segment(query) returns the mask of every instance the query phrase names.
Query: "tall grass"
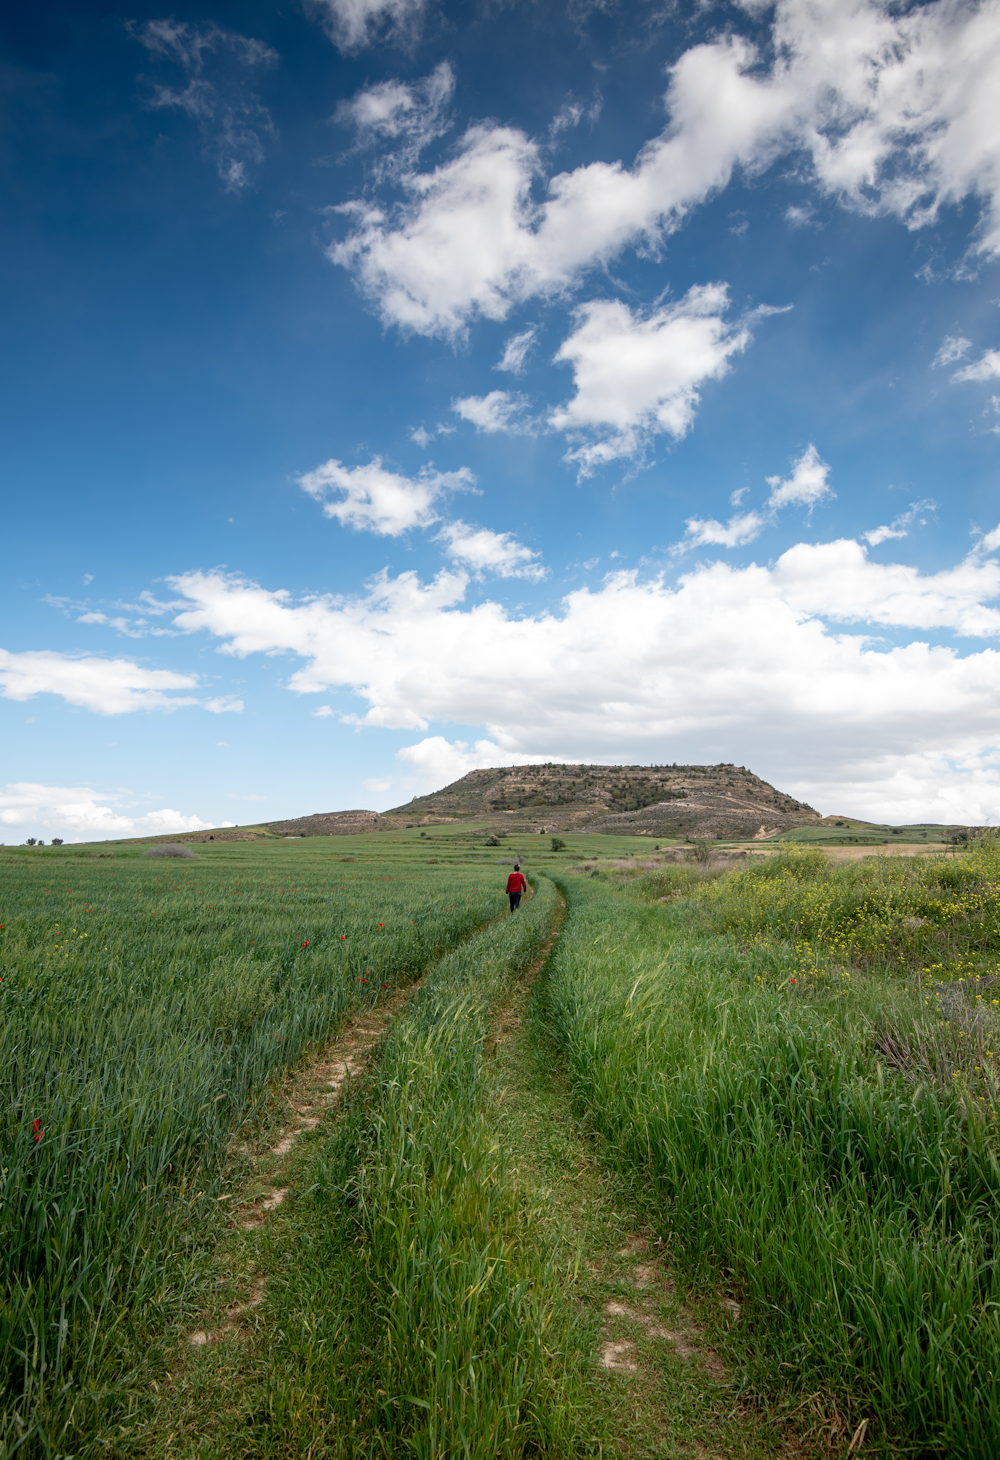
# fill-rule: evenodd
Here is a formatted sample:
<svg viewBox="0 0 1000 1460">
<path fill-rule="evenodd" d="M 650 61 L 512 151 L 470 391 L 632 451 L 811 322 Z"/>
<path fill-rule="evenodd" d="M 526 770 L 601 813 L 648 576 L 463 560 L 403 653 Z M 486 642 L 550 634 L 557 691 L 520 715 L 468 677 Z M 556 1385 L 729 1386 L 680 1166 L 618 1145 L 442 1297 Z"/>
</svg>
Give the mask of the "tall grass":
<svg viewBox="0 0 1000 1460">
<path fill-rule="evenodd" d="M 167 1324 L 183 1319 L 212 1237 L 234 1129 L 260 1111 L 281 1072 L 335 1032 L 348 1010 L 375 1003 L 501 910 L 500 896 L 476 872 L 419 870 L 408 881 L 373 870 L 359 877 L 310 857 L 296 860 L 242 847 L 191 864 L 137 862 L 104 868 L 82 861 L 45 865 L 9 859 L 3 867 L 0 946 L 0 1450 L 8 1454 L 85 1454 L 131 1381 L 128 1374 Z"/>
<path fill-rule="evenodd" d="M 492 1082 L 483 1062 L 483 1043 L 493 1008 L 514 979 L 539 956 L 554 903 L 553 885 L 544 878 L 518 914 L 486 930 L 443 959 L 387 1040 L 374 1086 L 330 1145 L 320 1164 L 309 1208 L 301 1214 L 293 1271 L 282 1274 L 279 1290 L 281 1347 L 271 1379 L 270 1445 L 278 1452 L 292 1440 L 281 1428 L 290 1409 L 285 1397 L 309 1374 L 308 1383 L 321 1394 L 320 1411 L 335 1418 L 328 1443 L 341 1455 L 418 1456 L 426 1460 L 494 1460 L 498 1457 L 578 1453 L 571 1390 L 583 1366 L 574 1318 L 562 1295 L 558 1257 L 538 1236 L 532 1213 L 515 1184 L 489 1121 Z M 301 1315 L 318 1311 L 336 1291 L 351 1293 L 338 1307 L 337 1340 L 322 1354 Z"/>
<path fill-rule="evenodd" d="M 916 992 L 890 977 L 856 973 L 851 980 L 803 982 L 795 944 L 691 934 L 691 923 L 708 907 L 739 910 L 741 933 L 754 913 L 752 891 L 782 886 L 788 874 L 780 869 L 767 878 L 737 878 L 696 892 L 694 905 L 658 909 L 589 882 L 570 884 L 571 910 L 546 997 L 567 1057 L 575 1099 L 627 1168 L 642 1174 L 652 1198 L 652 1219 L 692 1278 L 721 1281 L 745 1304 L 736 1337 L 756 1376 L 773 1386 L 833 1394 L 842 1406 L 874 1415 L 885 1432 L 955 1458 L 1000 1454 L 1000 1270 L 1000 1140 L 995 1120 L 959 1086 L 902 1074 L 877 1053 L 875 1028 L 888 1017 L 897 1028 L 920 1017 Z M 767 927 L 794 926 L 805 902 L 793 886 L 790 910 L 764 898 Z"/>
<path fill-rule="evenodd" d="M 920 972 L 929 979 L 954 979 L 994 973 L 1000 956 L 1000 836 L 984 836 L 962 857 L 932 858 L 870 857 L 858 862 L 835 865 L 819 851 L 792 851 L 752 862 L 743 869 L 699 888 L 690 905 L 694 926 L 709 932 L 730 931 L 746 938 L 792 940 L 798 944 L 807 963 L 838 961 L 856 967 L 900 973 Z"/>
</svg>

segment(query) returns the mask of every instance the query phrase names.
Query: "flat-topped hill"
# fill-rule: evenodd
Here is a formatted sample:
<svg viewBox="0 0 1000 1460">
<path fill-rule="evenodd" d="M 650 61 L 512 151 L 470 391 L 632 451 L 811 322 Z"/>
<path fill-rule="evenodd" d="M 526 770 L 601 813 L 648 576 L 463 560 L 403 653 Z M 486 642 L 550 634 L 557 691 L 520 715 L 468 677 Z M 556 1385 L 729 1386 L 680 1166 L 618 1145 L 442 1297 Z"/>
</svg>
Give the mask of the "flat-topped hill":
<svg viewBox="0 0 1000 1460">
<path fill-rule="evenodd" d="M 428 825 L 475 819 L 525 831 L 563 831 L 579 829 L 671 837 L 690 835 L 739 838 L 773 835 L 820 819 L 811 806 L 781 791 L 741 766 L 724 763 L 712 766 L 685 765 L 639 766 L 567 765 L 549 764 L 476 770 L 444 788 L 382 814 L 385 825 Z"/>
</svg>

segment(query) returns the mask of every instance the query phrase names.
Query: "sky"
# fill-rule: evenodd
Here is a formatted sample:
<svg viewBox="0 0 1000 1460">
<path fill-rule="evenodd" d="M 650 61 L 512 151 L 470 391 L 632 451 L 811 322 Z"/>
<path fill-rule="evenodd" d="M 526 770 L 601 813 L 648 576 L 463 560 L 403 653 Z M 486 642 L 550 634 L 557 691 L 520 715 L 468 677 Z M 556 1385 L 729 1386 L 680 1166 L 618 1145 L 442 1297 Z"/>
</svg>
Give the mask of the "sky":
<svg viewBox="0 0 1000 1460">
<path fill-rule="evenodd" d="M 158 5 L 46 0 L 7 9 L 0 26 L 2 584 L 0 588 L 0 840 L 115 838 L 402 803 L 480 766 L 556 762 L 742 764 L 823 812 L 898 822 L 1000 820 L 1000 1 L 752 0 L 720 5 L 649 0 L 300 0 Z"/>
</svg>

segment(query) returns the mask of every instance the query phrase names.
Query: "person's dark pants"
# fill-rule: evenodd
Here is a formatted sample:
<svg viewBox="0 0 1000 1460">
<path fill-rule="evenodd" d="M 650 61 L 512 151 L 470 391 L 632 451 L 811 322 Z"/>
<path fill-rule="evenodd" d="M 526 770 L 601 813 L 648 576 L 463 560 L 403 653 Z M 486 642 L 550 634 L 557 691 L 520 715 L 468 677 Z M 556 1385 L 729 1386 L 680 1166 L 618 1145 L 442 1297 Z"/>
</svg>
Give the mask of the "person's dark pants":
<svg viewBox="0 0 1000 1460">
<path fill-rule="evenodd" d="M 512 912 L 518 909 L 521 899 L 521 891 L 509 893 L 510 907 L 511 914 Z"/>
</svg>

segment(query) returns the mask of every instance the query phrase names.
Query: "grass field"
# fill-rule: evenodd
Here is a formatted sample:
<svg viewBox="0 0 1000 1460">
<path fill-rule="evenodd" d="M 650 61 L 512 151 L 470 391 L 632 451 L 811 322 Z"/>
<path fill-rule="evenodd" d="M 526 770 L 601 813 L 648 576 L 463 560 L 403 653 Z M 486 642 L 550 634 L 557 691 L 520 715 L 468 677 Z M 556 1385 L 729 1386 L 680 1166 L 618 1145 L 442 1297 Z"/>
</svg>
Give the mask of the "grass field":
<svg viewBox="0 0 1000 1460">
<path fill-rule="evenodd" d="M 230 843 L 192 860 L 105 859 L 60 853 L 4 857 L 0 939 L 0 1068 L 4 1085 L 0 1132 L 0 1229 L 3 1444 L 40 1444 L 42 1453 L 68 1453 L 114 1411 L 124 1372 L 168 1324 L 180 1321 L 195 1287 L 232 1172 L 231 1137 L 236 1128 L 266 1113 L 268 1092 L 281 1073 L 331 1036 L 351 1010 L 380 1001 L 504 908 L 496 885 L 473 868 L 355 868 L 333 861 L 326 846 L 266 849 Z"/>
<path fill-rule="evenodd" d="M 866 1452 L 982 1457 L 1000 1452 L 1000 1406 L 993 1381 L 1000 1359 L 998 1060 L 1000 1032 L 1000 850 L 988 839 L 961 856 L 834 865 L 819 851 L 793 849 L 727 872 L 703 863 L 649 865 L 649 839 L 576 836 L 489 848 L 461 830 L 199 846 L 197 860 L 150 860 L 131 847 L 0 852 L 0 1049 L 3 1055 L 0 1338 L 3 1456 L 360 1456 L 693 1455 L 698 1443 L 753 1457 L 779 1453 L 788 1428 L 760 1429 L 759 1416 L 811 1413 L 813 1434 L 796 1419 L 803 1454 L 868 1421 Z M 758 1419 L 714 1381 L 692 1389 L 666 1339 L 648 1338 L 643 1378 L 601 1373 L 597 1272 L 619 1261 L 594 1247 L 603 1219 L 575 1217 L 594 1160 L 614 1186 L 615 1219 L 662 1250 Z M 289 1202 L 256 1236 L 227 1215 L 253 1185 L 252 1152 L 274 1143 L 288 1071 L 307 1067 L 352 1019 L 384 1004 L 393 1012 L 367 1074 L 303 1141 L 288 1174 Z M 262 1293 L 253 1329 L 195 1355 L 182 1336 L 216 1302 L 221 1264 Z M 518 1007 L 517 1118 L 508 1108 L 498 1052 Z M 509 919 L 502 885 L 515 854 L 526 863 L 534 895 Z M 530 1132 L 545 1129 L 548 1148 L 577 1154 L 548 1164 L 541 1196 Z M 553 877 L 569 902 L 560 933 Z M 404 1007 L 397 994 L 422 976 L 424 984 Z M 542 973 L 529 1000 L 518 980 Z"/>
<path fill-rule="evenodd" d="M 834 869 L 818 854 L 779 859 L 691 888 L 665 906 L 649 904 L 642 893 L 662 895 L 668 874 L 617 890 L 588 882 L 568 884 L 572 907 L 547 994 L 579 1108 L 634 1177 L 656 1228 L 693 1284 L 721 1283 L 743 1312 L 730 1350 L 764 1392 L 821 1396 L 829 1411 L 872 1420 L 872 1438 L 968 1460 L 1000 1453 L 1000 1408 L 994 1379 L 1000 1364 L 1000 1276 L 994 1259 L 1000 1242 L 1000 1145 L 996 1117 L 1000 1029 L 996 1016 L 998 852 L 991 843 L 961 861 L 901 867 L 889 861 Z"/>
</svg>

